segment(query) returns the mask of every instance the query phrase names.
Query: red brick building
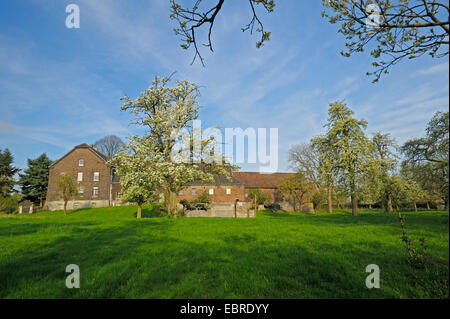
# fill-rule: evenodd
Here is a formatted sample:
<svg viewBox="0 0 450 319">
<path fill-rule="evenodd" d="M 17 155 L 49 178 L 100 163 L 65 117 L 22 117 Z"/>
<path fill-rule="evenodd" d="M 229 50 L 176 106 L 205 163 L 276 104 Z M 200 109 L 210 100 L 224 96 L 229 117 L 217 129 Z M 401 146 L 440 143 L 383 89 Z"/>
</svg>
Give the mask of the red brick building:
<svg viewBox="0 0 450 319">
<path fill-rule="evenodd" d="M 63 173 L 72 175 L 77 181 L 78 194 L 77 199 L 68 203 L 68 209 L 78 208 L 99 207 L 114 205 L 119 198 L 120 190 L 120 183 L 117 175 L 115 177 L 113 168 L 106 164 L 107 158 L 91 146 L 86 144 L 82 144 L 75 147 L 69 152 L 52 164 L 50 168 L 46 205 L 51 210 L 63 209 L 63 202 L 59 195 L 56 183 L 59 175 Z"/>
<path fill-rule="evenodd" d="M 68 153 L 52 164 L 50 168 L 46 206 L 51 210 L 63 209 L 63 202 L 59 196 L 56 184 L 59 175 L 63 173 L 70 174 L 77 180 L 78 198 L 68 203 L 68 209 L 120 205 L 120 193 L 121 189 L 119 177 L 114 174 L 114 169 L 107 165 L 107 158 L 91 146 L 86 144 L 82 144 L 75 147 Z M 186 200 L 191 201 L 195 199 L 203 192 L 209 194 L 213 206 L 230 205 L 237 202 L 250 202 L 249 190 L 259 188 L 267 195 L 270 203 L 279 203 L 283 208 L 288 210 L 292 208 L 288 200 L 283 197 L 279 190 L 279 186 L 283 180 L 294 173 L 274 173 L 270 174 L 253 172 L 233 172 L 230 180 L 225 177 L 215 177 L 215 184 L 209 184 L 199 181 L 189 183 L 178 195 L 179 200 Z"/>
</svg>

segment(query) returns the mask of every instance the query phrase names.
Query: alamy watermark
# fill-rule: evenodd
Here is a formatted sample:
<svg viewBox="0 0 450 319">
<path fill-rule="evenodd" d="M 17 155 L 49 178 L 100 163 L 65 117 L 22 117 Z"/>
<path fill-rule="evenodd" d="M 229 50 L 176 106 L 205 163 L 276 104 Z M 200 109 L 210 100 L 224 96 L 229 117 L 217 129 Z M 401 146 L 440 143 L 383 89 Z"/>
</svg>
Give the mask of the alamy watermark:
<svg viewBox="0 0 450 319">
<path fill-rule="evenodd" d="M 375 264 L 371 264 L 366 267 L 366 272 L 370 273 L 366 278 L 365 284 L 368 289 L 376 288 L 380 288 L 380 273 L 379 266 Z"/>
<path fill-rule="evenodd" d="M 366 12 L 369 16 L 366 18 L 365 23 L 368 27 L 374 28 L 378 28 L 380 26 L 381 22 L 381 17 L 380 13 L 381 13 L 380 7 L 376 4 L 369 4 L 366 8 Z"/>
<path fill-rule="evenodd" d="M 223 136 L 221 129 L 214 127 L 202 129 L 200 120 L 193 120 L 192 132 L 185 128 L 175 132 L 172 137 L 177 142 L 171 153 L 172 161 L 179 163 L 198 163 L 202 162 L 209 163 L 223 163 L 225 160 L 231 163 L 238 164 L 246 163 L 251 164 L 258 164 L 260 173 L 273 173 L 277 171 L 278 167 L 278 128 L 247 128 L 244 130 L 241 128 L 225 128 Z"/>
<path fill-rule="evenodd" d="M 70 29 L 75 28 L 77 29 L 80 28 L 80 9 L 78 5 L 74 4 L 71 4 L 67 5 L 65 10 L 68 14 L 66 18 L 65 23 L 66 27 Z"/>
<path fill-rule="evenodd" d="M 66 287 L 70 289 L 75 288 L 80 288 L 80 270 L 78 265 L 74 264 L 70 264 L 66 266 L 66 273 L 70 273 L 71 274 L 66 277 L 65 285 L 66 283 Z"/>
</svg>

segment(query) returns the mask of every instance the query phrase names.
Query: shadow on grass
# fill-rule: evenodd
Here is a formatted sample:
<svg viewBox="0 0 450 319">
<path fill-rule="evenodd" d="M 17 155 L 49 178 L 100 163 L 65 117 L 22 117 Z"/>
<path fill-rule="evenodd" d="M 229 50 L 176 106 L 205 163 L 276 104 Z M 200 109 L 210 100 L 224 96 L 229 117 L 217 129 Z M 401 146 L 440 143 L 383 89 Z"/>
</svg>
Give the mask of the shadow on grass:
<svg viewBox="0 0 450 319">
<path fill-rule="evenodd" d="M 88 227 L 91 223 L 74 221 L 60 229 L 51 239 L 44 233 L 33 242 L 26 244 L 13 255 L 0 255 L 0 298 L 373 298 L 416 297 L 423 298 L 448 296 L 448 281 L 438 282 L 435 278 L 448 278 L 448 269 L 446 276 L 437 276 L 442 270 L 433 270 L 425 273 L 411 268 L 401 245 L 391 247 L 375 246 L 371 250 L 365 246 L 360 248 L 352 241 L 341 243 L 337 240 L 321 240 L 316 237 L 294 238 L 300 234 L 292 231 L 266 233 L 262 240 L 258 231 L 231 225 L 211 235 L 211 225 L 220 223 L 214 219 L 192 220 L 199 227 L 194 231 L 204 235 L 196 237 L 189 231 L 192 224 L 190 219 L 178 224 L 175 220 L 150 217 L 161 217 L 160 212 L 144 206 L 143 213 L 149 218 L 140 220 L 121 220 L 116 224 L 99 224 L 94 227 Z M 339 215 L 321 215 L 313 216 L 296 214 L 276 213 L 275 218 L 297 217 L 296 226 L 306 223 L 329 223 L 348 218 L 355 222 L 353 216 Z M 383 275 L 380 289 L 367 289 L 364 284 L 366 276 L 365 266 L 372 263 L 380 265 Z M 71 263 L 79 265 L 81 273 L 81 289 L 67 289 L 65 285 L 65 267 Z M 34 224 L 17 224 L 7 226 L 16 227 L 17 234 L 37 232 Z M 378 217 L 368 215 L 369 221 Z M 207 234 L 214 238 L 203 237 Z"/>
<path fill-rule="evenodd" d="M 386 225 L 396 227 L 400 227 L 399 221 L 397 213 L 376 212 L 363 212 L 358 216 L 352 216 L 351 213 L 340 211 L 331 214 L 325 213 L 316 214 L 300 213 L 291 213 L 282 211 L 276 212 L 271 212 L 267 210 L 258 212 L 262 216 L 273 218 L 281 219 L 285 218 L 300 219 L 302 223 L 321 225 L 325 227 L 338 224 L 345 225 Z M 406 224 L 410 227 L 420 226 L 423 230 L 434 231 L 436 226 L 441 227 L 448 227 L 449 223 L 449 217 L 448 213 L 442 212 L 434 212 L 420 213 L 409 212 L 405 213 L 402 213 Z"/>
</svg>

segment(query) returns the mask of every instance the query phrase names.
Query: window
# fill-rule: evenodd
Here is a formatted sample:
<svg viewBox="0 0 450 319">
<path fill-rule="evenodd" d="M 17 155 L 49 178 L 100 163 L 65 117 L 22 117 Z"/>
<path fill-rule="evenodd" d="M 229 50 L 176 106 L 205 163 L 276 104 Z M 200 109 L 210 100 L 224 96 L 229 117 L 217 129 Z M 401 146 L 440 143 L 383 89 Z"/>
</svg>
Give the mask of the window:
<svg viewBox="0 0 450 319">
<path fill-rule="evenodd" d="M 193 188 L 191 190 L 191 195 L 196 195 L 196 190 L 197 189 Z"/>
<path fill-rule="evenodd" d="M 99 191 L 98 187 L 93 187 L 93 197 L 98 197 L 99 193 Z"/>
<path fill-rule="evenodd" d="M 84 165 L 84 159 L 79 159 L 78 166 L 83 167 Z"/>
<path fill-rule="evenodd" d="M 84 194 L 84 190 L 85 189 L 81 188 L 78 190 L 78 194 L 83 195 Z"/>
<path fill-rule="evenodd" d="M 209 190 L 209 195 L 213 195 L 214 194 L 214 190 L 215 189 L 211 188 Z"/>
<path fill-rule="evenodd" d="M 78 172 L 77 179 L 78 182 L 81 182 L 83 179 L 83 173 L 82 172 Z"/>
<path fill-rule="evenodd" d="M 226 189 L 226 194 L 229 195 L 231 194 L 231 189 L 229 188 Z"/>
<path fill-rule="evenodd" d="M 99 181 L 99 172 L 94 172 L 94 179 L 92 180 L 96 181 Z"/>
<path fill-rule="evenodd" d="M 183 195 L 183 190 L 179 190 L 178 195 Z"/>
</svg>

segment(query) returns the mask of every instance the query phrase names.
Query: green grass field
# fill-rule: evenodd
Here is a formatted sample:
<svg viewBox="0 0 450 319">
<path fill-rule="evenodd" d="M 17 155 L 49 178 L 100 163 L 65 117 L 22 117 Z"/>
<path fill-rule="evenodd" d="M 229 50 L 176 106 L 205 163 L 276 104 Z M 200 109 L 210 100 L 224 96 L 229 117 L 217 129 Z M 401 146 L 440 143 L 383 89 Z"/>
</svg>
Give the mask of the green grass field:
<svg viewBox="0 0 450 319">
<path fill-rule="evenodd" d="M 65 217 L 61 211 L 0 217 L 0 298 L 449 298 L 448 268 L 444 266 L 428 266 L 423 269 L 416 269 L 410 264 L 401 237 L 401 230 L 396 215 L 379 212 L 364 212 L 358 217 L 352 217 L 349 212 L 339 211 L 331 215 L 321 211 L 315 215 L 261 212 L 253 219 L 211 218 L 188 218 L 170 219 L 159 216 L 151 205 L 144 208 L 143 215 L 148 218 L 135 219 L 136 206 L 70 210 Z M 449 260 L 449 212 L 404 213 L 408 233 L 412 239 L 425 238 L 432 257 Z M 65 288 L 65 269 L 67 264 L 76 264 L 80 266 L 81 286 L 78 290 Z M 380 267 L 381 289 L 367 289 L 365 284 L 367 264 L 376 264 Z"/>
</svg>

